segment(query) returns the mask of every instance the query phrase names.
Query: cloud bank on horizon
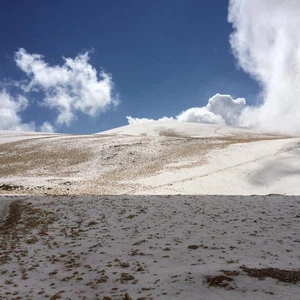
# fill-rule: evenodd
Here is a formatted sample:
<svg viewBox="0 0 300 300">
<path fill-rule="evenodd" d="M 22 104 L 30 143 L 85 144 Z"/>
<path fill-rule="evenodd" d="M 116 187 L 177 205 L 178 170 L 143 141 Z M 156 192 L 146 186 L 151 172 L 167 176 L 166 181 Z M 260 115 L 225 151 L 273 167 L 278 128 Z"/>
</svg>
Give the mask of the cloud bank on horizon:
<svg viewBox="0 0 300 300">
<path fill-rule="evenodd" d="M 79 112 L 92 116 L 98 115 L 113 106 L 118 105 L 118 101 L 113 95 L 113 84 L 111 76 L 103 71 L 98 75 L 96 69 L 89 64 L 89 53 L 79 54 L 75 59 L 69 58 L 64 58 L 64 64 L 60 66 L 56 65 L 52 66 L 46 63 L 43 56 L 38 54 L 28 54 L 25 49 L 20 48 L 15 54 L 15 59 L 16 65 L 26 74 L 26 80 L 21 82 L 15 83 L 15 88 L 18 88 L 18 95 L 15 97 L 5 89 L 0 90 L 0 129 L 5 130 L 43 131 L 48 132 L 53 132 L 56 126 L 64 125 L 69 126 L 76 118 L 76 114 Z M 44 96 L 39 104 L 55 111 L 57 115 L 56 120 L 54 125 L 46 121 L 38 128 L 34 122 L 28 123 L 23 123 L 20 115 L 30 104 L 27 98 L 37 92 L 41 92 Z"/>
<path fill-rule="evenodd" d="M 228 125 L 254 127 L 263 130 L 282 133 L 300 134 L 300 17 L 300 0 L 283 1 L 279 0 L 229 0 L 228 20 L 232 25 L 234 30 L 230 37 L 230 43 L 233 53 L 237 60 L 238 65 L 261 85 L 261 102 L 254 106 L 247 106 L 244 98 L 233 99 L 230 95 L 222 95 L 218 94 L 210 98 L 206 106 L 187 109 L 174 118 L 165 117 L 161 119 L 175 119 L 180 121 L 210 123 Z M 152 121 L 148 119 L 127 117 L 129 124 Z"/>
<path fill-rule="evenodd" d="M 159 119 L 158 121 L 176 120 L 184 122 L 194 122 L 211 124 L 230 125 L 237 125 L 241 114 L 246 104 L 246 100 L 243 98 L 234 99 L 229 95 L 225 95 L 217 94 L 208 100 L 208 104 L 204 107 L 199 107 L 191 108 L 183 112 L 174 118 L 172 117 L 164 117 Z M 132 118 L 131 116 L 127 116 L 128 123 L 131 124 L 145 123 L 150 122 L 156 120 L 144 118 Z"/>
</svg>

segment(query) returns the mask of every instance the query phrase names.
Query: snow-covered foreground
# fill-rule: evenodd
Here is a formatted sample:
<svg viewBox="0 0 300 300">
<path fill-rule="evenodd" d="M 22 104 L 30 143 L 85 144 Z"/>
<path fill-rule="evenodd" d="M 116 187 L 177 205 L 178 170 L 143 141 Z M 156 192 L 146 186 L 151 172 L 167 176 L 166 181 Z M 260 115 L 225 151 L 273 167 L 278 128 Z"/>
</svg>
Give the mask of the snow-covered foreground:
<svg viewBox="0 0 300 300">
<path fill-rule="evenodd" d="M 286 137 L 265 134 L 247 129 L 213 125 L 172 121 L 165 121 L 131 125 L 92 135 L 65 135 L 0 132 L 0 193 L 47 195 L 77 195 L 106 194 L 110 195 L 123 194 L 137 195 L 144 194 L 211 194 L 230 195 L 275 194 L 300 195 L 300 138 Z"/>
<path fill-rule="evenodd" d="M 0 299 L 181 299 L 290 299 L 299 299 L 300 279 L 300 197 L 274 196 L 70 196 L 22 197 L 0 196 L 0 203 L 10 203 L 10 210 L 0 227 L 0 240 L 1 244 L 0 259 Z"/>
</svg>

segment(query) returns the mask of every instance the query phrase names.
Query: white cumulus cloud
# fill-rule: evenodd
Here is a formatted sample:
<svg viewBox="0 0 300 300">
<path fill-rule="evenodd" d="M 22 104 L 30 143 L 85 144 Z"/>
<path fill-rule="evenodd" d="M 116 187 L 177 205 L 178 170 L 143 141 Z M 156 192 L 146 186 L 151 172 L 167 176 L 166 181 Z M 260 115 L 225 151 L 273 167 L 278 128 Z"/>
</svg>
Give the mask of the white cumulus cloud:
<svg viewBox="0 0 300 300">
<path fill-rule="evenodd" d="M 177 117 L 178 120 L 184 122 L 194 122 L 212 124 L 218 124 L 225 125 L 225 121 L 224 120 L 220 115 L 216 115 L 212 112 L 207 109 L 207 107 L 193 107 L 195 108 L 190 108 L 185 111 L 184 111 L 179 115 Z"/>
<path fill-rule="evenodd" d="M 208 104 L 204 107 L 199 107 L 191 108 L 183 112 L 175 118 L 180 121 L 191 122 L 196 122 L 214 124 L 229 125 L 240 126 L 239 118 L 246 104 L 246 99 L 242 98 L 233 99 L 230 95 L 225 95 L 217 94 L 208 100 Z"/>
<path fill-rule="evenodd" d="M 176 120 L 183 122 L 195 122 L 211 124 L 227 125 L 238 126 L 243 125 L 240 121 L 241 116 L 245 108 L 246 104 L 246 100 L 242 98 L 233 99 L 230 95 L 225 95 L 217 94 L 210 98 L 207 105 L 203 107 L 198 107 L 190 108 L 182 112 L 174 118 L 172 117 L 164 117 L 157 120 L 144 118 L 132 118 L 131 116 L 127 116 L 128 124 L 138 124 L 151 122 L 155 121 L 159 121 Z"/>
<path fill-rule="evenodd" d="M 29 131 L 35 131 L 35 123 L 23 123 L 20 114 L 28 105 L 28 100 L 23 96 L 18 96 L 17 98 L 13 98 L 6 90 L 1 90 L 0 93 L 0 130 L 6 130 Z"/>
<path fill-rule="evenodd" d="M 244 110 L 241 120 L 246 125 L 258 126 L 263 129 L 280 132 L 296 134 L 300 134 L 300 29 L 300 0 L 290 0 L 286 1 L 278 0 L 230 0 L 228 20 L 232 23 L 234 30 L 230 37 L 231 47 L 240 67 L 260 83 L 262 90 L 262 94 L 263 102 L 255 108 L 248 108 Z"/>
<path fill-rule="evenodd" d="M 55 129 L 52 124 L 46 121 L 46 122 L 43 123 L 41 127 L 40 125 L 39 131 L 44 132 L 52 133 L 56 130 Z"/>
<path fill-rule="evenodd" d="M 118 100 L 113 95 L 113 84 L 111 76 L 103 71 L 98 74 L 96 69 L 89 63 L 89 53 L 81 54 L 74 58 L 64 58 L 64 64 L 60 66 L 59 65 L 51 66 L 45 62 L 44 57 L 38 54 L 30 54 L 21 48 L 15 55 L 15 60 L 17 65 L 27 76 L 29 80 L 23 87 L 25 93 L 39 91 L 43 92 L 45 96 L 42 100 L 42 104 L 50 108 L 55 109 L 58 113 L 56 121 L 57 125 L 69 125 L 76 117 L 76 113 L 80 112 L 94 117 L 105 111 L 110 107 L 118 105 Z"/>
<path fill-rule="evenodd" d="M 157 120 L 146 118 L 134 118 L 130 116 L 128 116 L 126 117 L 129 125 L 136 124 L 144 124 L 156 121 L 163 121 L 174 120 L 174 118 L 163 117 Z"/>
</svg>

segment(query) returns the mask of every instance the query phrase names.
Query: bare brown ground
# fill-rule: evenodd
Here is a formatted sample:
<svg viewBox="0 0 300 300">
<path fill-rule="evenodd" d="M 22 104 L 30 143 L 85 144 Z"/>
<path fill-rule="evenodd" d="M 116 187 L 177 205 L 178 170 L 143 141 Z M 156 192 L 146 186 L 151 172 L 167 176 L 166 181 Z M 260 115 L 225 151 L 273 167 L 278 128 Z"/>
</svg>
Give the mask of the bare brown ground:
<svg viewBox="0 0 300 300">
<path fill-rule="evenodd" d="M 226 276 L 222 275 L 218 275 L 216 276 L 206 276 L 205 280 L 209 287 L 219 287 L 229 289 L 233 289 L 233 288 L 230 284 L 233 280 L 233 278 Z"/>
<path fill-rule="evenodd" d="M 224 275 L 205 276 L 205 280 L 206 284 L 210 287 L 217 287 L 224 288 L 228 290 L 235 289 L 234 282 L 234 277 L 239 276 L 244 276 L 245 272 L 249 277 L 256 278 L 260 280 L 264 280 L 267 278 L 272 278 L 284 283 L 291 284 L 296 284 L 300 282 L 300 270 L 290 270 L 268 267 L 270 268 L 250 268 L 244 265 L 239 268 L 244 272 L 243 274 L 238 271 L 221 270 Z"/>
<path fill-rule="evenodd" d="M 275 268 L 249 268 L 245 266 L 242 266 L 241 269 L 248 274 L 248 276 L 256 278 L 263 280 L 268 277 L 272 278 L 284 283 L 297 284 L 300 280 L 300 270 L 287 270 Z"/>
<path fill-rule="evenodd" d="M 90 149 L 86 149 L 81 146 L 75 147 L 73 143 L 69 148 L 70 143 L 69 138 L 60 143 L 44 141 L 44 139 L 34 139 L 32 140 L 28 140 L 9 143 L 0 145 L 0 177 L 4 177 L 12 175 L 25 175 L 37 169 L 43 170 L 44 175 L 56 174 L 59 170 L 61 173 L 64 168 L 88 161 L 93 157 L 93 153 Z M 40 172 L 39 175 L 43 175 Z"/>
<path fill-rule="evenodd" d="M 0 226 L 0 234 L 2 238 L 0 240 L 0 266 L 12 260 L 12 255 L 16 256 L 20 262 L 20 267 L 22 267 L 22 259 L 28 255 L 28 250 L 24 249 L 19 249 L 20 237 L 24 238 L 31 233 L 33 229 L 39 229 L 39 234 L 41 235 L 47 231 L 48 225 L 53 223 L 55 221 L 55 217 L 53 213 L 45 211 L 41 209 L 32 207 L 30 203 L 26 203 L 18 200 L 11 203 L 10 205 L 8 214 L 4 221 Z M 27 244 L 32 244 L 37 242 L 39 240 L 35 236 L 31 236 L 26 241 Z"/>
</svg>

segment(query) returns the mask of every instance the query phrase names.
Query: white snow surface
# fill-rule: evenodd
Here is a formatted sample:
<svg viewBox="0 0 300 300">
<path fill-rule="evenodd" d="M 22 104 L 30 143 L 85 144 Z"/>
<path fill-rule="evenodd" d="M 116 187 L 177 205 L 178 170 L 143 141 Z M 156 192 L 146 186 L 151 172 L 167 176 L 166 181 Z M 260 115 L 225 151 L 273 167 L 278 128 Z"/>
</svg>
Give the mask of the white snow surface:
<svg viewBox="0 0 300 300">
<path fill-rule="evenodd" d="M 140 123 L 128 125 L 113 129 L 101 132 L 98 134 L 131 135 L 141 135 L 158 136 L 165 133 L 169 132 L 171 135 L 173 131 L 179 135 L 185 135 L 193 137 L 216 137 L 229 136 L 241 134 L 246 134 L 250 135 L 255 134 L 259 134 L 259 132 L 242 127 L 234 127 L 222 125 L 207 124 L 201 123 L 186 122 L 182 122 L 174 120 L 168 120 L 164 121 L 150 121 L 146 123 Z"/>
<path fill-rule="evenodd" d="M 18 141 L 30 139 L 45 137 L 53 136 L 56 134 L 50 133 L 32 132 L 28 132 L 10 131 L 0 130 L 0 144 L 3 144 Z"/>
</svg>

